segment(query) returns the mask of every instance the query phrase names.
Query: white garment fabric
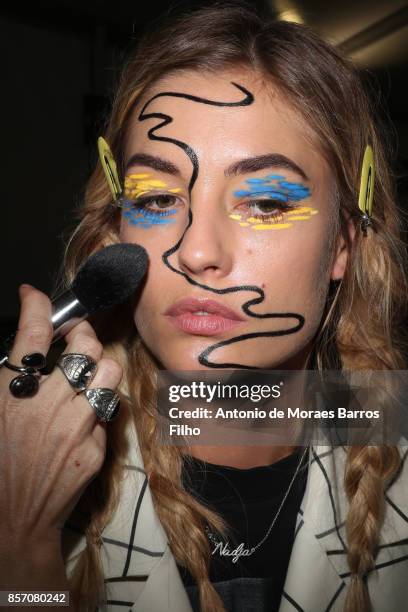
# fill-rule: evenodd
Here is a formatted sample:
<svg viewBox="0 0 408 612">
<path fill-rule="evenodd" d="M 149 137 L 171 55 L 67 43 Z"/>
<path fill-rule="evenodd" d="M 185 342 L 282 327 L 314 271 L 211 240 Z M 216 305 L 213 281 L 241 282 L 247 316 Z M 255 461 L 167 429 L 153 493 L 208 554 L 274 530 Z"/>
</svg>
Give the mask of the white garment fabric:
<svg viewBox="0 0 408 612">
<path fill-rule="evenodd" d="M 106 606 L 98 608 L 113 612 L 131 610 L 137 612 L 193 612 L 165 532 L 155 511 L 139 448 L 136 433 L 132 430 L 129 437 L 130 450 L 120 503 L 112 520 L 104 529 L 101 556 L 107 592 Z M 298 514 L 294 541 L 280 605 L 279 612 L 342 612 L 350 575 L 346 555 L 345 519 L 348 506 L 342 483 L 346 454 L 342 447 L 310 447 L 310 461 L 306 489 Z M 402 467 L 387 490 L 385 519 L 381 534 L 379 551 L 375 563 L 375 569 L 369 573 L 367 583 L 374 612 L 401 612 L 408 609 L 408 483 L 407 448 L 401 445 Z M 85 539 L 68 521 L 63 531 L 64 549 L 68 551 L 66 567 L 69 576 L 81 551 L 85 548 Z"/>
</svg>

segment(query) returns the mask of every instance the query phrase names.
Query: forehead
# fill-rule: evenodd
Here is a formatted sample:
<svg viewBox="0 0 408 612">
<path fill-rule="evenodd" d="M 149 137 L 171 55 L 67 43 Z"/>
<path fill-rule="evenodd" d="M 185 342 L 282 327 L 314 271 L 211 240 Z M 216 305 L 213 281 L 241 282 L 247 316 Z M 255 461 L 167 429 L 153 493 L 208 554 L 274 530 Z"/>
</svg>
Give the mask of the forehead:
<svg viewBox="0 0 408 612">
<path fill-rule="evenodd" d="M 317 173 L 324 171 L 324 161 L 310 127 L 273 84 L 265 82 L 260 75 L 246 69 L 234 69 L 216 73 L 182 72 L 175 73 L 159 80 L 144 95 L 133 111 L 128 126 L 125 151 L 125 161 L 136 151 L 172 156 L 180 167 L 189 167 L 187 155 L 174 142 L 155 140 L 158 136 L 185 143 L 194 150 L 200 163 L 200 168 L 210 171 L 221 165 L 225 167 L 235 160 L 272 153 L 277 153 L 287 156 L 304 169 L 311 178 Z M 246 99 L 246 94 L 235 85 L 243 87 L 254 97 L 250 104 L 239 104 Z M 164 115 L 171 121 L 149 134 L 149 130 L 163 122 Z M 141 120 L 141 110 L 144 116 L 160 114 L 161 118 L 152 116 Z"/>
</svg>

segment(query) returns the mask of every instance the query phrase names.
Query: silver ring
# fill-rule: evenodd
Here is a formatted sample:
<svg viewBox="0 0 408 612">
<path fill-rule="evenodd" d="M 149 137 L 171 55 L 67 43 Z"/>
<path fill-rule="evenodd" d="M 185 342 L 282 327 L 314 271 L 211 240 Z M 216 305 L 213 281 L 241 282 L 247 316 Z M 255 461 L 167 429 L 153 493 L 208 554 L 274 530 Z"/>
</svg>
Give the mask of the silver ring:
<svg viewBox="0 0 408 612">
<path fill-rule="evenodd" d="M 118 414 L 120 406 L 120 398 L 115 392 L 108 388 L 94 388 L 88 389 L 84 393 L 89 403 L 94 410 L 98 419 L 99 420 L 105 422 L 111 421 Z"/>
<path fill-rule="evenodd" d="M 96 361 L 84 354 L 68 353 L 60 356 L 56 364 L 61 370 L 67 379 L 70 385 L 78 392 L 84 392 L 94 377 L 97 367 Z"/>
</svg>

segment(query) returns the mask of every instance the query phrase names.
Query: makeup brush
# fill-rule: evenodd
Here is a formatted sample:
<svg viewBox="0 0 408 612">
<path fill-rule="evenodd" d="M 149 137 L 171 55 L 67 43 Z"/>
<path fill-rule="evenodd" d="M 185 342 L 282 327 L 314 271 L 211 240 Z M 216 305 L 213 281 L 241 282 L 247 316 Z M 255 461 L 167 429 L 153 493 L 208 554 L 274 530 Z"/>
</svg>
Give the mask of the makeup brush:
<svg viewBox="0 0 408 612">
<path fill-rule="evenodd" d="M 91 255 L 79 270 L 70 288 L 57 298 L 53 300 L 52 321 L 54 332 L 53 341 L 57 340 L 68 333 L 71 329 L 91 314 L 123 302 L 137 289 L 147 270 L 148 258 L 146 251 L 142 246 L 135 244 L 113 244 Z"/>
</svg>

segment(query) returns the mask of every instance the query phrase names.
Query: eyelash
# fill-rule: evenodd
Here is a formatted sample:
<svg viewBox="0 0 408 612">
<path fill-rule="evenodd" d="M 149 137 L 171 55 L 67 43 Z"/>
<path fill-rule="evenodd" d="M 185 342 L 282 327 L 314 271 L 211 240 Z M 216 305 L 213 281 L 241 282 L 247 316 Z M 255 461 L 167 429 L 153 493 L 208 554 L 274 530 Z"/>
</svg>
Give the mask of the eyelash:
<svg viewBox="0 0 408 612">
<path fill-rule="evenodd" d="M 270 198 L 264 198 L 260 199 L 254 199 L 244 202 L 244 205 L 248 207 L 249 209 L 254 206 L 258 206 L 264 204 L 273 205 L 275 209 L 279 209 L 268 213 L 263 213 L 259 214 L 252 213 L 251 216 L 256 219 L 265 222 L 269 221 L 272 219 L 276 222 L 282 220 L 284 213 L 294 208 L 293 204 L 287 203 Z"/>
<path fill-rule="evenodd" d="M 159 216 L 166 216 L 168 213 L 168 208 L 170 208 L 172 204 L 174 204 L 177 199 L 176 197 L 170 194 L 156 194 L 151 196 L 140 197 L 134 200 L 127 200 L 127 204 L 132 206 L 132 208 L 147 211 L 152 214 Z M 169 204 L 169 207 L 164 210 L 156 210 L 149 208 L 149 204 L 155 203 L 157 201 L 164 198 L 169 199 L 173 202 Z"/>
<path fill-rule="evenodd" d="M 178 198 L 170 194 L 158 194 L 149 196 L 141 197 L 134 200 L 126 200 L 127 205 L 131 204 L 132 208 L 145 210 L 154 215 L 165 217 L 172 205 L 174 205 Z M 272 219 L 276 222 L 282 220 L 283 213 L 293 209 L 295 205 L 270 198 L 251 199 L 243 203 L 249 210 L 255 206 L 266 205 L 273 205 L 275 209 L 279 209 L 268 213 L 251 213 L 250 216 L 262 222 L 267 222 Z M 155 203 L 161 199 L 165 199 L 170 200 L 169 205 L 165 210 L 155 210 L 148 206 Z"/>
</svg>

